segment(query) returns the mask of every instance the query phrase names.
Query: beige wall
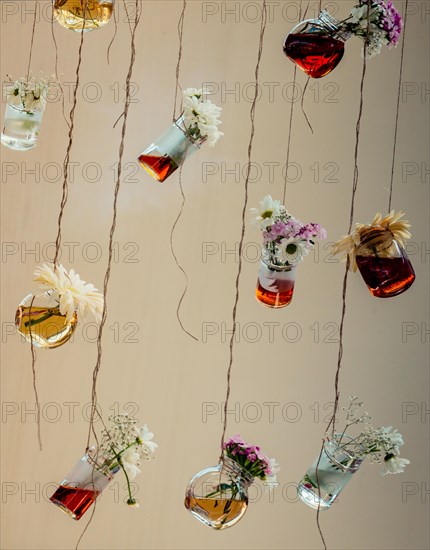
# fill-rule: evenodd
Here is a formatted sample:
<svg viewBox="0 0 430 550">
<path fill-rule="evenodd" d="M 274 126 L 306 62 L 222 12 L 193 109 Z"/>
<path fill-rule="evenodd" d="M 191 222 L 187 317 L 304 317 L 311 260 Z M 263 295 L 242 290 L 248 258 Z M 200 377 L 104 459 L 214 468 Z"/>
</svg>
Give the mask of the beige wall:
<svg viewBox="0 0 430 550">
<path fill-rule="evenodd" d="M 202 416 L 202 411 L 218 407 L 224 398 L 229 347 L 221 330 L 230 327 L 237 259 L 220 251 L 232 250 L 239 237 L 244 181 L 221 171 L 245 165 L 249 128 L 249 84 L 253 79 L 259 24 L 254 22 L 256 2 L 191 2 L 186 14 L 181 81 L 185 87 L 214 82 L 214 100 L 222 105 L 225 137 L 213 150 L 207 147 L 186 162 L 182 176 L 187 203 L 175 234 L 176 251 L 191 280 L 182 311 L 184 324 L 201 339 L 197 344 L 180 331 L 174 312 L 184 283 L 169 250 L 169 233 L 181 202 L 177 175 L 161 185 L 130 165 L 120 193 L 117 235 L 119 260 L 113 265 L 102 369 L 99 380 L 99 400 L 105 415 L 129 402 L 137 404 L 140 421 L 148 423 L 160 445 L 157 460 L 144 466 L 138 496 L 142 506 L 137 512 L 115 501 L 118 488 L 124 499 L 122 478 L 102 499 L 81 548 L 102 549 L 199 549 L 203 548 L 302 549 L 320 548 L 313 511 L 294 499 L 293 483 L 299 480 L 318 452 L 328 404 L 332 399 L 337 345 L 329 341 L 333 324 L 339 323 L 343 265 L 326 262 L 327 250 L 308 258 L 298 270 L 294 301 L 285 311 L 264 310 L 253 298 L 258 266 L 251 258 L 244 262 L 238 316 L 242 334 L 235 350 L 231 400 L 238 413 L 230 416 L 229 434 L 240 433 L 280 461 L 280 486 L 272 503 L 266 495 L 250 506 L 245 518 L 234 528 L 217 534 L 197 523 L 181 504 L 188 477 L 217 461 L 222 424 L 220 414 Z M 410 1 L 393 206 L 405 211 L 414 228 L 410 255 L 418 278 L 410 291 L 389 301 L 372 298 L 358 273 L 349 278 L 341 393 L 359 395 L 377 425 L 394 425 L 405 435 L 404 455 L 413 462 L 402 476 L 379 477 L 379 467 L 365 464 L 335 506 L 321 517 L 329 548 L 380 549 L 428 549 L 425 494 L 428 471 L 428 417 L 423 416 L 428 398 L 428 350 L 424 335 L 428 298 L 428 175 L 423 174 L 428 146 L 428 21 L 428 2 Z M 37 377 L 43 413 L 43 452 L 38 452 L 34 419 L 29 346 L 10 333 L 16 305 L 32 288 L 32 270 L 43 258 L 45 244 L 54 241 L 61 188 L 52 163 L 61 164 L 68 139 L 59 103 L 47 107 L 37 149 L 21 154 L 2 148 L 3 174 L 1 185 L 3 254 L 2 267 L 2 400 L 9 413 L 2 417 L 2 540 L 4 549 L 72 549 L 84 525 L 72 521 L 47 502 L 53 483 L 61 480 L 85 448 L 88 423 L 85 416 L 96 353 L 93 330 L 78 328 L 74 342 L 54 351 L 37 353 Z M 117 160 L 120 128 L 111 129 L 122 109 L 122 89 L 128 65 L 129 36 L 123 9 L 109 67 L 105 52 L 113 34 L 113 25 L 85 36 L 82 83 L 92 98 L 97 88 L 103 97 L 93 103 L 79 95 L 72 161 L 77 163 L 64 220 L 64 262 L 100 288 L 103 279 L 114 181 L 111 167 Z M 311 135 L 297 107 L 289 160 L 299 165 L 301 179 L 288 185 L 287 208 L 301 219 L 323 223 L 332 242 L 347 230 L 351 191 L 354 138 L 361 64 L 359 41 L 349 40 L 344 60 L 333 74 L 312 83 L 305 103 L 316 134 Z M 124 161 L 129 163 L 168 126 L 171 117 L 180 1 L 145 1 L 133 81 L 140 86 L 131 109 Z M 281 197 L 290 103 L 282 95 L 292 81 L 293 65 L 282 55 L 282 40 L 294 24 L 296 2 L 272 2 L 261 67 L 262 95 L 257 107 L 254 158 L 261 172 L 250 185 L 250 207 L 268 193 Z M 398 47 L 369 61 L 360 152 L 360 177 L 356 203 L 356 221 L 366 222 L 387 205 L 400 51 Z M 26 70 L 31 26 L 30 2 L 3 2 L 1 75 L 21 76 Z M 56 26 L 60 66 L 65 83 L 73 81 L 79 36 Z M 36 29 L 33 69 L 53 72 L 54 54 L 49 22 L 42 20 Z M 347 13 L 353 1 L 330 2 L 340 16 Z M 90 162 L 99 164 L 103 176 L 94 183 Z M 247 227 L 246 243 L 258 241 L 260 235 Z M 224 18 L 223 9 L 238 6 L 237 17 Z M 239 98 L 220 93 L 237 86 Z M 203 257 L 209 242 L 219 252 Z M 209 328 L 218 332 L 202 341 L 202 333 Z M 266 163 L 275 163 L 273 182 Z M 270 341 L 268 323 L 274 326 L 274 341 Z M 121 101 L 115 102 L 115 86 L 121 91 Z M 269 418 L 269 402 L 274 403 L 274 418 Z M 10 5 L 19 7 L 17 13 L 8 16 Z M 217 169 L 219 173 L 203 177 L 204 171 Z M 311 0 L 309 15 L 315 13 L 316 2 Z M 305 79 L 301 72 L 297 79 L 302 89 Z M 402 179 L 402 171 L 419 171 Z M 134 326 L 139 332 L 128 343 Z M 37 248 L 40 260 L 28 251 Z M 23 172 L 35 168 L 37 177 Z M 74 241 L 75 260 L 69 256 Z M 99 247 L 102 257 L 93 261 Z"/>
</svg>

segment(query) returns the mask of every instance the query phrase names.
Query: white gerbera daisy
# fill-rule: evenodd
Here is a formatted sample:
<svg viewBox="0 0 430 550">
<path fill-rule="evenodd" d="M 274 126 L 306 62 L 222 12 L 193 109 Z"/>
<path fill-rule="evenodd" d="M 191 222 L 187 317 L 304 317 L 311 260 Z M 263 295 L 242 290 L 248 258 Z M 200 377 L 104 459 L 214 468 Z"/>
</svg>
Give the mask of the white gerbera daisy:
<svg viewBox="0 0 430 550">
<path fill-rule="evenodd" d="M 282 239 L 280 243 L 277 246 L 276 258 L 283 264 L 287 264 L 291 266 L 296 266 L 304 260 L 304 257 L 308 255 L 309 251 L 306 241 L 298 241 L 293 238 L 288 239 Z"/>
<path fill-rule="evenodd" d="M 274 200 L 271 195 L 266 195 L 263 199 L 259 204 L 259 208 L 251 208 L 250 211 L 253 218 L 250 222 L 254 225 L 257 225 L 264 229 L 273 224 L 273 220 L 275 217 L 280 215 L 284 208 L 279 200 Z"/>
<path fill-rule="evenodd" d="M 51 268 L 48 264 L 43 264 L 34 271 L 35 278 L 34 282 L 38 283 L 43 290 L 53 290 L 58 293 L 59 307 L 61 314 L 70 320 L 76 312 L 81 322 L 85 321 L 89 316 L 93 316 L 97 322 L 100 322 L 104 303 L 103 295 L 90 283 L 84 282 L 72 268 L 69 273 L 62 265 Z"/>
<path fill-rule="evenodd" d="M 384 460 L 384 469 L 381 475 L 392 474 L 396 474 L 403 473 L 404 470 L 406 466 L 411 462 L 407 459 L 392 455 L 387 455 Z"/>
</svg>

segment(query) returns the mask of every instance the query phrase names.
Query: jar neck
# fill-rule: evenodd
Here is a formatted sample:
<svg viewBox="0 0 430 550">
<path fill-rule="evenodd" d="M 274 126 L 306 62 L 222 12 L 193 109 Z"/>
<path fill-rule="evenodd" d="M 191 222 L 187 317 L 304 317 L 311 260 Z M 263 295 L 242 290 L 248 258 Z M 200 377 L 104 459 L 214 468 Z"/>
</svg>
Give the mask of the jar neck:
<svg viewBox="0 0 430 550">
<path fill-rule="evenodd" d="M 344 41 L 348 40 L 351 36 L 351 32 L 344 27 L 343 23 L 338 20 L 332 16 L 326 11 L 322 10 L 318 16 L 318 20 L 323 28 L 328 31 L 331 36 L 338 38 Z"/>
<path fill-rule="evenodd" d="M 190 143 L 199 148 L 203 145 L 207 138 L 205 137 L 197 137 L 190 135 L 190 134 L 187 127 L 185 123 L 185 120 L 183 115 L 182 114 L 179 118 L 174 121 L 174 125 L 181 130 L 181 131 L 187 139 L 188 139 Z"/>
<path fill-rule="evenodd" d="M 296 267 L 288 264 L 281 265 L 275 254 L 275 253 L 268 249 L 267 245 L 263 245 L 262 252 L 262 256 L 261 260 L 266 267 L 272 271 L 285 272 L 292 271 Z"/>
<path fill-rule="evenodd" d="M 239 464 L 230 458 L 226 456 L 224 456 L 220 464 L 221 469 L 229 475 L 230 477 L 238 479 L 239 478 L 244 486 L 249 487 L 254 482 L 254 477 L 245 469 Z"/>
<path fill-rule="evenodd" d="M 335 433 L 334 435 L 324 442 L 324 451 L 327 456 L 339 469 L 347 471 L 353 471 L 357 470 L 365 458 L 364 448 L 359 444 L 354 441 L 354 438 L 346 434 Z"/>
<path fill-rule="evenodd" d="M 393 234 L 388 229 L 381 227 L 375 227 L 367 230 L 363 232 L 360 236 L 360 242 L 357 248 L 357 254 L 360 255 L 360 251 L 368 250 L 375 252 L 380 252 L 389 249 L 395 240 Z"/>
</svg>

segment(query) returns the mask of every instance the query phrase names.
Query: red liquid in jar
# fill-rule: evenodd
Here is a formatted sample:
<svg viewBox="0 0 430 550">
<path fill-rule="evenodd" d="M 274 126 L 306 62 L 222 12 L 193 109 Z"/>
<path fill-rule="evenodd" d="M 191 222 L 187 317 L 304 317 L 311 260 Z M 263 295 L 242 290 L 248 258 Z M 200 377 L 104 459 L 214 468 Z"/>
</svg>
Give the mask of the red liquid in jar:
<svg viewBox="0 0 430 550">
<path fill-rule="evenodd" d="M 291 34 L 287 36 L 284 45 L 284 54 L 295 62 L 312 78 L 320 78 L 330 73 L 340 62 L 344 54 L 344 42 L 329 36 L 312 33 L 307 34 Z"/>
<path fill-rule="evenodd" d="M 79 520 L 82 516 L 93 503 L 98 494 L 91 490 L 76 488 L 77 487 L 60 486 L 51 497 L 50 501 L 58 505 L 74 519 Z"/>
<path fill-rule="evenodd" d="M 269 280 L 273 290 L 263 287 L 259 279 L 257 284 L 256 295 L 257 300 L 270 307 L 275 308 L 279 308 L 287 306 L 292 300 L 294 288 L 294 281 L 285 281 L 281 280 L 277 281 Z"/>
<path fill-rule="evenodd" d="M 397 258 L 381 258 L 373 256 L 357 256 L 356 261 L 361 274 L 369 289 L 373 296 L 383 298 L 395 296 L 400 294 L 407 290 L 413 283 L 415 279 L 415 274 L 411 263 L 408 258 L 403 257 Z"/>
<path fill-rule="evenodd" d="M 141 154 L 138 159 L 143 168 L 152 176 L 159 181 L 162 182 L 174 172 L 178 167 L 176 163 L 167 155 L 159 156 Z"/>
</svg>

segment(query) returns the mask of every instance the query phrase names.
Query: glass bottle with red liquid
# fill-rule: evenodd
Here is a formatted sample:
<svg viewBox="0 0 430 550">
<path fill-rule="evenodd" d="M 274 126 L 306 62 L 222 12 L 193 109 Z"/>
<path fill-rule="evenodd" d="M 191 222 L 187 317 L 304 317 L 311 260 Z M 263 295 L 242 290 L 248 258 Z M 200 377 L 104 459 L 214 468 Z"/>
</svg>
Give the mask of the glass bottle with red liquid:
<svg viewBox="0 0 430 550">
<path fill-rule="evenodd" d="M 340 62 L 344 54 L 344 43 L 351 37 L 351 33 L 341 26 L 343 24 L 333 17 L 326 11 L 322 11 L 317 19 L 306 20 L 298 24 L 287 36 L 284 42 L 283 50 L 286 56 L 294 62 L 309 76 L 313 78 L 320 78 L 325 76 L 335 69 Z"/>
<path fill-rule="evenodd" d="M 99 461 L 95 462 L 96 456 L 96 448 L 92 447 L 78 462 L 61 483 L 49 500 L 55 504 L 63 511 L 75 520 L 79 520 L 102 492 L 108 485 L 120 468 L 117 464 L 113 470 L 108 468 L 107 465 L 99 464 Z"/>
<path fill-rule="evenodd" d="M 411 263 L 404 249 L 401 245 L 394 237 L 390 231 L 384 228 L 374 228 L 362 233 L 359 245 L 357 246 L 355 258 L 359 270 L 372 295 L 376 297 L 383 298 L 394 297 L 406 291 L 413 283 L 415 279 L 415 274 Z"/>
<path fill-rule="evenodd" d="M 188 133 L 182 115 L 175 121 L 165 133 L 148 147 L 138 158 L 139 163 L 152 177 L 160 182 L 164 182 L 172 173 L 178 169 L 189 156 L 200 148 L 206 138 L 200 138 L 196 139 Z"/>
<path fill-rule="evenodd" d="M 257 300 L 266 306 L 272 308 L 280 308 L 285 307 L 291 303 L 294 290 L 296 266 L 280 265 L 274 256 L 264 246 L 260 265 L 256 291 L 256 296 Z"/>
</svg>

